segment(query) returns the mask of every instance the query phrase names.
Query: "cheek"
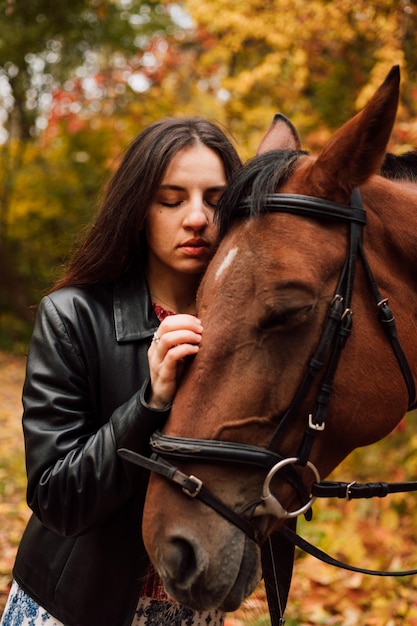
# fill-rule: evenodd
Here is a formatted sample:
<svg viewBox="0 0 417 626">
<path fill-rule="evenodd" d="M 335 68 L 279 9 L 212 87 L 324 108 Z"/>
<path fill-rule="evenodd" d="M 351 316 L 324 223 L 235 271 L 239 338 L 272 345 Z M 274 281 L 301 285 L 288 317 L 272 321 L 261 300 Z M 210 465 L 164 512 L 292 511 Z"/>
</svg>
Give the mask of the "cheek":
<svg viewBox="0 0 417 626">
<path fill-rule="evenodd" d="M 146 218 L 145 223 L 144 229 L 145 229 L 146 236 L 148 240 L 153 238 L 154 234 L 158 233 L 160 227 L 163 222 L 162 215 L 162 211 L 158 211 L 152 207 Z"/>
<path fill-rule="evenodd" d="M 145 234 L 149 249 L 159 249 L 164 247 L 172 240 L 175 229 L 174 225 L 170 225 L 167 219 L 162 216 L 162 210 L 160 214 L 153 214 L 148 217 L 145 226 Z"/>
</svg>

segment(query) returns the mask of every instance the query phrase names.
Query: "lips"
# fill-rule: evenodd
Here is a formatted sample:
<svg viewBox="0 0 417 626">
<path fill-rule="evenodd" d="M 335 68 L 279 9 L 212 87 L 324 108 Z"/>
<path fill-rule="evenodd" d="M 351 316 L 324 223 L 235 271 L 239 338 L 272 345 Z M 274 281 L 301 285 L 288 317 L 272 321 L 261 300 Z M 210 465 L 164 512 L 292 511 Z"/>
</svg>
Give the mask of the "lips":
<svg viewBox="0 0 417 626">
<path fill-rule="evenodd" d="M 206 255 L 210 247 L 210 245 L 206 240 L 202 239 L 195 239 L 193 238 L 183 243 L 180 247 L 188 256 L 192 256 L 196 257 Z"/>
</svg>

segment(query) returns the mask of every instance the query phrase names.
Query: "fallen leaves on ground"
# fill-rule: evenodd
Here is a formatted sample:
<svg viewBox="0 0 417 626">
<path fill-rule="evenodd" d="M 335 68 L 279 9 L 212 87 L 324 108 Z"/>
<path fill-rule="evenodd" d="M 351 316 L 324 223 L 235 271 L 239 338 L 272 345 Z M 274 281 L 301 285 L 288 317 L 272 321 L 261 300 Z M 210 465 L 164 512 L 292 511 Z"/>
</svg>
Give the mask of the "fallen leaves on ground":
<svg viewBox="0 0 417 626">
<path fill-rule="evenodd" d="M 0 352 L 0 521 L 0 615 L 4 607 L 11 581 L 11 573 L 18 544 L 29 515 L 29 511 L 25 501 L 26 482 L 23 449 L 23 440 L 21 424 L 21 392 L 24 375 L 25 359 L 11 354 Z"/>
<path fill-rule="evenodd" d="M 286 613 L 286 626 L 417 626 L 417 576 L 402 578 L 373 577 L 330 567 L 297 549 L 293 581 Z M 379 499 L 354 501 L 318 499 L 314 505 L 314 516 L 311 522 L 299 521 L 299 532 L 307 539 L 336 558 L 365 568 L 398 570 L 417 568 L 417 495 L 410 493 Z M 11 573 L 18 544 L 29 514 L 25 501 L 25 478 L 22 434 L 21 429 L 21 390 L 24 374 L 24 358 L 0 352 L 0 615 L 3 610 L 11 580 Z M 415 412 L 408 416 L 402 427 L 378 444 L 354 452 L 330 477 L 335 480 L 366 482 L 379 480 L 389 482 L 417 479 L 417 416 Z M 270 622 L 262 583 L 253 595 L 235 612 L 228 615 L 225 626 L 268 626 Z"/>
</svg>

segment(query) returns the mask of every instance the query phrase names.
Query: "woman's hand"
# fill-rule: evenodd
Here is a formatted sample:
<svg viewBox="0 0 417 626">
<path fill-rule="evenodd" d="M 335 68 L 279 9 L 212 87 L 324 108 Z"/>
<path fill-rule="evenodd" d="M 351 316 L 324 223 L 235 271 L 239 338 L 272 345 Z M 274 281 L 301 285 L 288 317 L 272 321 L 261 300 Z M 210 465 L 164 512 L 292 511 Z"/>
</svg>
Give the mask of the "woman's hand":
<svg viewBox="0 0 417 626">
<path fill-rule="evenodd" d="M 193 315 L 183 314 L 178 314 L 166 317 L 161 323 L 148 350 L 148 358 L 150 371 L 151 391 L 147 401 L 150 406 L 160 409 L 165 407 L 174 399 L 182 369 L 183 358 L 198 353 L 202 335 L 202 326 L 200 320 Z"/>
</svg>

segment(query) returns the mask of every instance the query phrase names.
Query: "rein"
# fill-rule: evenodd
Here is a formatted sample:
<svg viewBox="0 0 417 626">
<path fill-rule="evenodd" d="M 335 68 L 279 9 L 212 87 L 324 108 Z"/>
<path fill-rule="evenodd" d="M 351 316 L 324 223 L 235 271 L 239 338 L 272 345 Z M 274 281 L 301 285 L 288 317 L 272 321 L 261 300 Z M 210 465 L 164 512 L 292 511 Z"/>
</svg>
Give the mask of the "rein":
<svg viewBox="0 0 417 626">
<path fill-rule="evenodd" d="M 308 196 L 291 194 L 269 194 L 261 208 L 261 212 L 284 212 L 319 220 L 341 221 L 349 225 L 349 240 L 347 254 L 319 341 L 291 403 L 276 429 L 267 448 L 224 441 L 205 440 L 168 436 L 158 432 L 152 436 L 150 443 L 153 454 L 148 458 L 126 449 L 118 450 L 120 456 L 162 476 L 179 485 L 188 496 L 198 498 L 239 528 L 249 537 L 260 545 L 267 541 L 250 518 L 271 514 L 279 519 L 295 518 L 302 513 L 311 520 L 311 506 L 317 497 L 358 498 L 383 497 L 390 493 L 417 491 L 417 482 L 389 483 L 382 482 L 364 484 L 322 481 L 315 466 L 308 460 L 316 437 L 325 429 L 328 405 L 333 389 L 333 381 L 343 348 L 351 333 L 352 321 L 352 296 L 357 260 L 361 260 L 374 298 L 379 320 L 385 331 L 403 376 L 408 392 L 409 410 L 416 405 L 416 388 L 411 370 L 397 336 L 395 319 L 387 301 L 380 293 L 365 254 L 362 243 L 362 230 L 366 223 L 366 213 L 362 206 L 359 189 L 354 189 L 349 206 Z M 183 473 L 170 461 L 249 465 L 263 469 L 267 472 L 260 500 L 241 512 L 234 511 L 206 489 L 199 478 Z M 324 369 L 314 406 L 308 414 L 306 428 L 296 454 L 290 458 L 284 458 L 276 452 L 283 432 L 291 425 L 316 377 Z M 382 576 L 403 576 L 417 574 L 417 569 L 403 572 L 369 570 L 351 566 L 329 556 L 300 537 L 285 524 L 278 530 L 288 541 L 326 563 L 361 573 Z M 269 488 L 271 480 L 277 472 L 297 490 L 302 506 L 295 511 L 287 512 Z M 298 468 L 310 468 L 315 478 L 310 494 L 305 490 Z M 250 196 L 237 206 L 237 217 L 247 217 L 255 207 Z M 275 594 L 279 605 L 278 589 L 275 585 Z M 277 623 L 284 624 L 281 614 Z"/>
</svg>

